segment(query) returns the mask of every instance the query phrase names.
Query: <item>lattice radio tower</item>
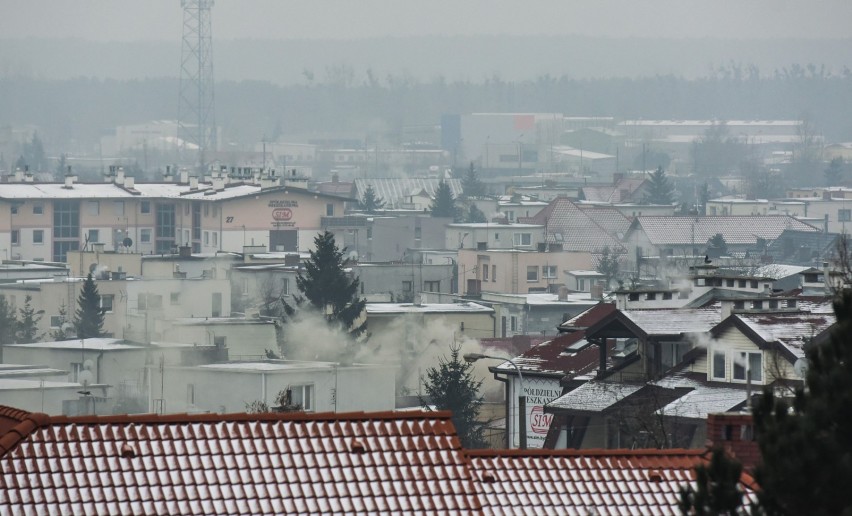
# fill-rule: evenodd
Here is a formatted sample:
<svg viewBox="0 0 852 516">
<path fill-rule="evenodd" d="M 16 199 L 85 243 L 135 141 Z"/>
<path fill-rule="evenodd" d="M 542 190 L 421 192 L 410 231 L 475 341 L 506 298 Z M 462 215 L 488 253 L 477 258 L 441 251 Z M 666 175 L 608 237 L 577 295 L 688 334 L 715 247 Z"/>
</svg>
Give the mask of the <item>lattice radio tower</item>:
<svg viewBox="0 0 852 516">
<path fill-rule="evenodd" d="M 181 150 L 184 157 L 189 158 L 192 147 L 197 146 L 197 165 L 202 174 L 205 167 L 205 152 L 217 150 L 217 131 L 215 117 L 212 47 L 211 10 L 215 0 L 180 0 L 183 11 L 183 25 L 179 103 L 178 108 L 178 136 L 181 140 Z"/>
</svg>

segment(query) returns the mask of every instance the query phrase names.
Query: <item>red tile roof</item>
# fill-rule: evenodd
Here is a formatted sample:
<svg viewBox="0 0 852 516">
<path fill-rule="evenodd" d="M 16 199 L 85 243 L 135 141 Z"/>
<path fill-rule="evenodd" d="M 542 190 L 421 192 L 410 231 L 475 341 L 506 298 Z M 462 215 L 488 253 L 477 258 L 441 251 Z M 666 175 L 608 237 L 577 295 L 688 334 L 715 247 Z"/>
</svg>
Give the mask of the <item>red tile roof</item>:
<svg viewBox="0 0 852 516">
<path fill-rule="evenodd" d="M 34 414 L 14 414 L 20 422 L 0 439 L 0 514 L 31 512 L 49 514 L 250 514 L 467 511 L 480 509 L 471 474 L 448 412 L 426 413 L 388 413 L 365 414 L 155 415 L 66 418 Z"/>
<path fill-rule="evenodd" d="M 681 487 L 695 479 L 694 467 L 710 458 L 706 451 L 698 450 L 672 449 L 668 450 L 527 450 L 471 451 L 467 452 L 477 479 L 476 486 L 485 514 L 679 514 L 678 504 Z M 754 483 L 749 475 L 743 474 L 741 479 L 748 504 Z"/>
<path fill-rule="evenodd" d="M 676 512 L 678 488 L 693 478 L 692 468 L 707 457 L 695 450 L 542 450 L 462 451 L 448 412 L 402 412 L 334 414 L 232 414 L 53 417 L 0 407 L 0 419 L 15 425 L 0 437 L 0 514 L 201 514 L 368 513 L 559 513 L 592 511 L 652 514 Z M 754 485 L 749 476 L 742 476 L 746 486 Z"/>
</svg>

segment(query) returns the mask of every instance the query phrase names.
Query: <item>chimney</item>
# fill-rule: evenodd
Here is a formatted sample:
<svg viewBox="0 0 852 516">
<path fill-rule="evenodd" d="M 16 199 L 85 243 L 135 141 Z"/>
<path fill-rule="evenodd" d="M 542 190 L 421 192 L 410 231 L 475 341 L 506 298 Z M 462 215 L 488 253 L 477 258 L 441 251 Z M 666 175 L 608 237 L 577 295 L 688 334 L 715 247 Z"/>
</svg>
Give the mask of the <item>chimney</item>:
<svg viewBox="0 0 852 516">
<path fill-rule="evenodd" d="M 339 175 L 337 172 L 333 172 L 335 173 L 332 173 L 331 179 L 333 183 L 338 183 L 339 181 Z"/>
<path fill-rule="evenodd" d="M 94 243 L 92 243 L 92 247 L 94 252 L 97 253 L 104 253 L 105 243 L 97 242 Z"/>
<path fill-rule="evenodd" d="M 189 185 L 191 190 L 197 190 L 199 182 L 198 177 L 194 176 L 190 176 L 192 177 L 189 177 Z"/>
<path fill-rule="evenodd" d="M 567 299 L 568 292 L 568 288 L 564 286 L 560 286 L 558 290 L 557 296 L 559 301 L 566 301 Z"/>
<path fill-rule="evenodd" d="M 183 184 L 187 184 L 189 181 L 189 173 L 187 169 L 183 168 L 181 168 L 179 174 L 179 183 Z"/>
<path fill-rule="evenodd" d="M 72 175 L 68 174 L 65 177 L 65 181 L 64 188 L 68 189 L 72 189 L 76 178 Z"/>
<path fill-rule="evenodd" d="M 22 182 L 24 178 L 24 173 L 20 168 L 16 168 L 15 170 L 14 177 L 14 182 Z"/>
<path fill-rule="evenodd" d="M 225 179 L 217 173 L 212 179 L 212 186 L 215 191 L 223 191 L 225 187 Z"/>
<path fill-rule="evenodd" d="M 721 300 L 721 321 L 723 321 L 729 317 L 732 313 L 734 304 L 733 300 Z"/>
<path fill-rule="evenodd" d="M 129 189 L 133 189 L 135 186 L 135 178 L 129 176 L 124 178 L 124 187 Z"/>
<path fill-rule="evenodd" d="M 603 284 L 597 282 L 590 285 L 590 292 L 591 296 L 590 297 L 594 300 L 603 300 L 603 294 L 604 288 Z"/>
<path fill-rule="evenodd" d="M 832 286 L 833 286 L 833 282 L 831 278 L 831 271 L 829 266 L 829 262 L 824 261 L 822 266 L 823 270 L 824 282 L 826 292 L 831 292 Z"/>
<path fill-rule="evenodd" d="M 123 168 L 124 167 L 118 167 L 115 177 L 114 182 L 119 185 L 124 185 L 125 181 L 125 172 Z"/>
</svg>

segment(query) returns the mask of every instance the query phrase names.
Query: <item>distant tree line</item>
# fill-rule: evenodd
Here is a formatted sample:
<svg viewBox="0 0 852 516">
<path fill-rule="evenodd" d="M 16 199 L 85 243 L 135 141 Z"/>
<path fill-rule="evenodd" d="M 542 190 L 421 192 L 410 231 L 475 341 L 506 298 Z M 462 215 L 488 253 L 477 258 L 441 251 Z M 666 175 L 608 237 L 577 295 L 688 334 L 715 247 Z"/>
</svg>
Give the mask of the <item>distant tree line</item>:
<svg viewBox="0 0 852 516">
<path fill-rule="evenodd" d="M 829 141 L 852 141 L 852 122 L 841 107 L 852 104 L 852 71 L 832 75 L 816 65 L 795 65 L 766 75 L 751 67 L 724 67 L 701 79 L 687 79 L 669 75 L 634 78 L 577 79 L 544 75 L 533 80 L 513 82 L 494 77 L 479 81 L 448 81 L 441 77 L 423 83 L 405 75 L 381 78 L 368 74 L 362 81 L 352 69 L 301 84 L 281 85 L 259 81 L 221 82 L 216 85 L 217 120 L 224 128 L 224 140 L 240 144 L 256 142 L 268 135 L 329 129 L 363 131 L 368 127 L 380 127 L 381 137 L 391 143 L 399 143 L 404 125 L 433 124 L 445 113 L 494 112 L 556 112 L 628 118 L 727 119 L 797 119 L 807 114 L 814 127 Z M 70 143 L 92 150 L 105 128 L 157 119 L 175 119 L 178 79 L 164 78 L 124 81 L 83 78 L 54 80 L 20 77 L 0 78 L 0 119 L 13 124 L 34 124 L 41 128 L 40 136 L 48 155 L 57 156 L 72 149 Z M 712 142 L 725 146 L 724 134 Z"/>
</svg>

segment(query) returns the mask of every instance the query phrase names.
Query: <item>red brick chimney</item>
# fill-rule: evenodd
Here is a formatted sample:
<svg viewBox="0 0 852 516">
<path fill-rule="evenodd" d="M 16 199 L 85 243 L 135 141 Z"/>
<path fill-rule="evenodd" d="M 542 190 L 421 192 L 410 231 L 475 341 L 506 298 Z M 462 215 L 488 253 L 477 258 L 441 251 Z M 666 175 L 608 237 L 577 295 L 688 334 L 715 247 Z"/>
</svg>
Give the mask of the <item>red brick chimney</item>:
<svg viewBox="0 0 852 516">
<path fill-rule="evenodd" d="M 760 453 L 755 433 L 753 419 L 751 414 L 735 413 L 717 413 L 707 415 L 707 445 L 709 449 L 720 445 L 729 455 L 742 463 L 746 471 L 752 471 L 760 461 Z"/>
</svg>

